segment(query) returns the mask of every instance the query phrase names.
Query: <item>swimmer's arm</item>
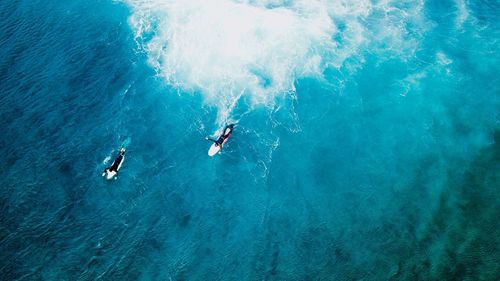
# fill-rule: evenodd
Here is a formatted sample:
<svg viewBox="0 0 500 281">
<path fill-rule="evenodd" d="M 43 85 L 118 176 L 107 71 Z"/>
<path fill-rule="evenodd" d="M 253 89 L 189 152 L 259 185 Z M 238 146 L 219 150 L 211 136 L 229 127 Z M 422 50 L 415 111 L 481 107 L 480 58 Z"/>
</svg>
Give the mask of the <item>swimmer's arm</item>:
<svg viewBox="0 0 500 281">
<path fill-rule="evenodd" d="M 217 141 L 211 138 L 207 137 L 204 139 L 211 141 L 215 143 L 217 143 Z"/>
</svg>

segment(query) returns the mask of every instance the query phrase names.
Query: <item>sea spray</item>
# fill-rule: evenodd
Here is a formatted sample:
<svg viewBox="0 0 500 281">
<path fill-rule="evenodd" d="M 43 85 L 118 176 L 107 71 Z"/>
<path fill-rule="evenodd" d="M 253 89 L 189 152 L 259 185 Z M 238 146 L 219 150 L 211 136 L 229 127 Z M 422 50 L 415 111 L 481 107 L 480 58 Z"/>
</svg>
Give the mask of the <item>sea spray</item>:
<svg viewBox="0 0 500 281">
<path fill-rule="evenodd" d="M 347 59 L 352 58 L 356 62 L 362 62 L 364 46 L 377 45 L 379 50 L 403 57 L 413 54 L 425 29 L 421 26 L 423 1 L 408 2 L 384 1 L 376 3 L 369 1 L 248 1 L 215 0 L 211 1 L 162 1 L 156 0 L 144 1 L 126 0 L 133 12 L 129 20 L 140 48 L 147 52 L 150 63 L 169 84 L 186 92 L 201 92 L 206 103 L 218 107 L 218 123 L 224 123 L 240 97 L 249 95 L 252 105 L 262 104 L 271 107 L 277 95 L 294 94 L 296 80 L 303 77 L 322 78 L 325 68 L 341 68 Z M 411 31 L 419 28 L 419 32 Z"/>
</svg>

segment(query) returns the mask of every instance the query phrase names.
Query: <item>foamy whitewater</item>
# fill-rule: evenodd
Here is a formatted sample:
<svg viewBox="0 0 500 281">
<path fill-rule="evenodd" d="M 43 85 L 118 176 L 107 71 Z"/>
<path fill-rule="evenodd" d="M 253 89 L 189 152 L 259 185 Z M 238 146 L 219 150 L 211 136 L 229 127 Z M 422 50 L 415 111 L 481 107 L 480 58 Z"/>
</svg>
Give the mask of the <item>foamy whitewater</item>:
<svg viewBox="0 0 500 281">
<path fill-rule="evenodd" d="M 340 281 L 363 280 L 500 280 L 500 191 L 500 74 L 500 4 L 499 0 L 271 0 L 267 1 L 193 0 L 0 0 L 0 260 L 0 280 L 243 280 L 323 280 Z M 216 137 L 226 123 L 235 123 L 234 131 L 219 155 L 207 156 L 211 144 L 205 137 Z M 113 163 L 122 147 L 127 151 L 116 180 L 106 180 L 101 173 Z"/>
<path fill-rule="evenodd" d="M 276 95 L 294 94 L 296 80 L 306 77 L 324 78 L 324 70 L 330 68 L 339 69 L 345 66 L 345 61 L 351 59 L 346 75 L 350 75 L 363 60 L 363 54 L 369 47 L 371 52 L 379 52 L 387 56 L 412 56 L 418 47 L 419 41 L 426 29 L 424 19 L 420 18 L 424 1 L 381 1 L 375 4 L 368 0 L 356 1 L 240 1 L 222 0 L 206 1 L 202 0 L 186 1 L 132 1 L 127 1 L 134 11 L 129 21 L 139 44 L 148 54 L 150 64 L 172 85 L 186 92 L 200 92 L 204 95 L 205 101 L 218 107 L 221 121 L 225 120 L 240 97 L 248 94 L 254 104 L 272 104 Z"/>
</svg>

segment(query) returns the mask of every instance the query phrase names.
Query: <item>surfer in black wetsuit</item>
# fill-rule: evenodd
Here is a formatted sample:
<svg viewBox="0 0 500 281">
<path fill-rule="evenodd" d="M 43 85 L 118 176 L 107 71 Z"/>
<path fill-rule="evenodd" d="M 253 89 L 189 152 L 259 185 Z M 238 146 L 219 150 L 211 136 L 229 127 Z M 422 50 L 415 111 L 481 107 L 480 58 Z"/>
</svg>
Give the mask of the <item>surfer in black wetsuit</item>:
<svg viewBox="0 0 500 281">
<path fill-rule="evenodd" d="M 106 174 L 107 179 L 110 179 L 114 177 L 117 173 L 120 168 L 121 164 L 123 161 L 124 160 L 125 148 L 121 148 L 119 155 L 117 157 L 111 166 L 107 168 L 103 171 L 102 176 L 105 176 Z"/>
<path fill-rule="evenodd" d="M 220 146 L 222 147 L 226 140 L 231 136 L 234 126 L 234 124 L 229 124 L 224 128 L 223 132 L 220 137 L 216 140 L 212 139 L 213 138 L 206 137 L 206 140 L 209 140 L 215 143 L 216 146 Z"/>
</svg>

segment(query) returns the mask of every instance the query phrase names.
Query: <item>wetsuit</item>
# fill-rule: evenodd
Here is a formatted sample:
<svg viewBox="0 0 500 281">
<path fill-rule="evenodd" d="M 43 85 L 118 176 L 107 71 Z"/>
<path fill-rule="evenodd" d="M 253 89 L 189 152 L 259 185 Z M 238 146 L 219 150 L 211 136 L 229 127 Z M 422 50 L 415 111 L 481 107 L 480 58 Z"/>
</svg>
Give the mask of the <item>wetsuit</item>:
<svg viewBox="0 0 500 281">
<path fill-rule="evenodd" d="M 126 151 L 122 150 L 111 166 L 105 169 L 104 172 L 111 171 L 109 172 L 115 171 L 113 172 L 118 172 L 118 168 L 120 164 L 123 160 L 125 152 Z"/>
<path fill-rule="evenodd" d="M 216 140 L 211 139 L 207 138 L 209 140 L 213 141 L 216 145 L 221 146 L 223 145 L 226 139 L 230 137 L 233 130 L 234 124 L 230 124 L 225 127 L 221 136 Z M 229 130 L 229 131 L 226 130 L 230 129 Z"/>
<path fill-rule="evenodd" d="M 122 151 L 120 153 L 110 168 L 110 171 L 118 171 L 118 168 L 120 164 L 123 160 L 124 154 L 126 152 Z"/>
</svg>

